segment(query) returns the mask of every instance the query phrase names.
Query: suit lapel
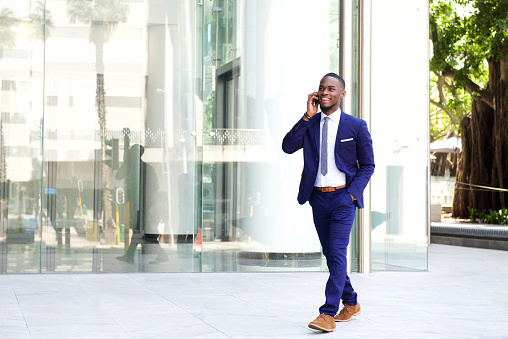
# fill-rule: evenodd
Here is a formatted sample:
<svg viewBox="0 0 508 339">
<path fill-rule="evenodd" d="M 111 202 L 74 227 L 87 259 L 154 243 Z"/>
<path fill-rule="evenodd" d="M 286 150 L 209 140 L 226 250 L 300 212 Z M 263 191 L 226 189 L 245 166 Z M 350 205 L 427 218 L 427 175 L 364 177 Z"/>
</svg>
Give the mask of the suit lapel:
<svg viewBox="0 0 508 339">
<path fill-rule="evenodd" d="M 318 154 L 320 153 L 320 139 L 319 141 L 320 135 L 320 128 L 321 114 L 323 113 L 318 113 L 313 119 L 313 120 L 316 119 L 313 126 L 313 130 L 315 142 L 315 146 Z"/>
<path fill-rule="evenodd" d="M 337 155 L 337 153 L 340 146 L 341 140 L 346 139 L 346 134 L 345 134 L 348 129 L 348 115 L 341 110 L 341 114 L 338 128 L 336 140 L 335 145 L 335 151 Z"/>
</svg>

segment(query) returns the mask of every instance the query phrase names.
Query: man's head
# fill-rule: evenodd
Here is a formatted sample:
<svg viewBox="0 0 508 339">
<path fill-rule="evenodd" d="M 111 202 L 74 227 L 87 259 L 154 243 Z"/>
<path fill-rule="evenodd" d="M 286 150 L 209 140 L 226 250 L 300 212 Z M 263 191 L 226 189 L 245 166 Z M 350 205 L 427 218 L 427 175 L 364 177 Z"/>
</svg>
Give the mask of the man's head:
<svg viewBox="0 0 508 339">
<path fill-rule="evenodd" d="M 345 81 L 341 77 L 334 73 L 328 73 L 321 79 L 318 91 L 318 101 L 320 105 L 322 112 L 328 115 L 334 112 L 339 109 L 341 100 L 345 97 L 346 93 L 345 88 Z"/>
</svg>

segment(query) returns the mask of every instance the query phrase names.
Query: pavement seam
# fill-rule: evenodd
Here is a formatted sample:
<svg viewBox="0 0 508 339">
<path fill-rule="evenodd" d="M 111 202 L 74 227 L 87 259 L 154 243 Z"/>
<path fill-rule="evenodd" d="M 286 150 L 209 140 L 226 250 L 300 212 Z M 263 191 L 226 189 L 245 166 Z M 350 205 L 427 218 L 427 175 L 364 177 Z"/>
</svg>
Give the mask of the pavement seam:
<svg viewBox="0 0 508 339">
<path fill-rule="evenodd" d="M 250 305 L 255 308 L 257 308 L 278 318 L 281 318 L 309 331 L 310 332 L 315 332 L 311 330 L 306 326 L 304 326 L 299 323 L 295 322 L 290 319 L 284 318 L 279 315 L 265 309 L 259 306 L 255 305 L 250 302 L 243 299 L 226 291 L 219 288 L 217 289 L 219 290 L 226 294 Z M 276 288 L 279 287 L 274 284 L 270 284 L 266 282 L 263 282 L 263 284 Z M 273 274 L 278 274 L 274 272 Z M 246 274 L 250 274 L 252 273 L 248 273 Z"/>
<path fill-rule="evenodd" d="M 32 332 L 31 334 L 30 328 L 28 324 L 22 307 L 19 301 L 18 296 L 15 290 L 11 279 L 11 275 L 9 273 L 8 276 L 9 282 L 19 308 L 21 313 L 23 317 L 23 320 L 30 336 L 31 338 L 32 336 Z"/>
<path fill-rule="evenodd" d="M 209 326 L 217 331 L 217 332 L 222 334 L 228 338 L 233 338 L 206 321 L 199 318 L 191 312 L 183 307 L 177 304 L 171 300 L 167 297 L 159 293 L 151 288 L 140 281 L 131 276 L 131 274 L 127 274 L 129 277 L 135 281 L 148 290 L 149 290 L 172 304 L 186 313 L 190 315 L 194 318 Z"/>
<path fill-rule="evenodd" d="M 99 304 L 99 301 L 97 300 L 84 289 L 83 286 L 80 285 L 78 281 L 76 281 L 72 275 L 68 275 L 73 282 L 92 300 L 97 304 Z M 119 328 L 121 328 L 128 337 L 133 338 L 122 325 L 118 323 L 118 322 L 114 317 L 110 317 L 115 323 Z"/>
</svg>

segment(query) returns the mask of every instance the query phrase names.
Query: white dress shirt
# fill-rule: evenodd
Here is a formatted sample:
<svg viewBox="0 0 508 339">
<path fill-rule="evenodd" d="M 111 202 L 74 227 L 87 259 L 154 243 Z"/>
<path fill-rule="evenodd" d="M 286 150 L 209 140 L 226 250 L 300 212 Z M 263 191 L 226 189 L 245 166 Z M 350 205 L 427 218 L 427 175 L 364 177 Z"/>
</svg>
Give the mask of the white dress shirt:
<svg viewBox="0 0 508 339">
<path fill-rule="evenodd" d="M 340 109 L 327 116 L 330 118 L 328 122 L 328 146 L 327 151 L 328 155 L 327 159 L 328 165 L 328 169 L 327 174 L 323 176 L 321 173 L 321 159 L 319 159 L 319 166 L 314 186 L 321 187 L 338 187 L 346 184 L 346 175 L 338 169 L 335 162 L 335 146 L 340 119 L 341 111 Z M 319 139 L 321 150 L 322 136 L 322 130 L 326 115 L 322 112 L 321 116 L 320 127 L 320 135 Z"/>
</svg>

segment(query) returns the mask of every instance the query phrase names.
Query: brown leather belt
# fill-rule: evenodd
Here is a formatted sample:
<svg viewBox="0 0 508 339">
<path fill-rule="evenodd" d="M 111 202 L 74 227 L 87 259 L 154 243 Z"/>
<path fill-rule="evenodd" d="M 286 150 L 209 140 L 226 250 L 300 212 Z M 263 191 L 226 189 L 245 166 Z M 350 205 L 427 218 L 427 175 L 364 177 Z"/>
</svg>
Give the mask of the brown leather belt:
<svg viewBox="0 0 508 339">
<path fill-rule="evenodd" d="M 341 185 L 343 186 L 333 187 L 318 187 L 314 186 L 314 189 L 323 192 L 333 192 L 339 189 L 346 187 L 346 185 Z"/>
</svg>

